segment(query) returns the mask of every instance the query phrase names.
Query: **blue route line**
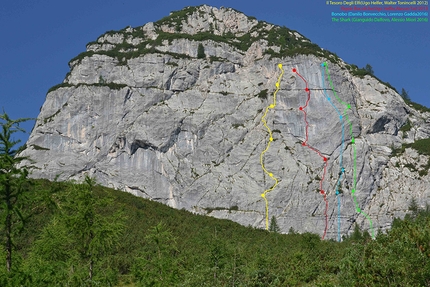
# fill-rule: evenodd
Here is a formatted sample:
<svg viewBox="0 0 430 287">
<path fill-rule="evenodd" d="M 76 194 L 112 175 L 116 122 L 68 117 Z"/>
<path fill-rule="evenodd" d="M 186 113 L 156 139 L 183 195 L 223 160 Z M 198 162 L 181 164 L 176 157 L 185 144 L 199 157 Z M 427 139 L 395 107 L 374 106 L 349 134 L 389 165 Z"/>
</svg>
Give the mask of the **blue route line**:
<svg viewBox="0 0 430 287">
<path fill-rule="evenodd" d="M 326 65 L 324 61 L 321 65 L 322 75 L 322 83 L 324 94 L 324 95 L 329 102 L 336 111 L 339 117 L 342 127 L 342 141 L 339 159 L 340 168 L 339 177 L 337 181 L 335 191 L 337 202 L 337 209 L 338 213 L 337 220 L 338 226 L 337 231 L 337 239 L 339 243 L 341 240 L 341 235 L 340 231 L 341 227 L 340 213 L 341 207 L 339 187 L 340 187 L 343 173 L 344 174 L 345 170 L 343 166 L 343 156 L 345 136 L 344 137 L 345 131 L 344 133 L 345 127 L 343 117 L 341 113 L 337 107 L 335 106 L 331 100 L 330 96 L 327 94 L 325 86 L 325 79 L 324 71 L 325 65 Z"/>
<path fill-rule="evenodd" d="M 342 148 L 340 152 L 340 167 L 339 178 L 336 185 L 336 195 L 338 199 L 338 240 L 340 240 L 340 203 L 338 195 L 340 194 L 339 188 L 342 175 L 346 170 L 342 167 L 342 156 L 344 149 L 344 122 L 348 123 L 352 146 L 353 156 L 353 175 L 352 180 L 353 182 L 351 192 L 351 196 L 355 205 L 356 212 L 362 214 L 369 222 L 370 229 L 372 234 L 372 238 L 375 239 L 373 225 L 372 221 L 369 215 L 362 211 L 358 204 L 357 198 L 355 194 L 357 185 L 357 153 L 355 143 L 355 139 L 353 135 L 352 124 L 349 119 L 347 111 L 351 109 L 351 105 L 344 102 L 338 97 L 336 92 L 333 86 L 328 69 L 327 61 L 321 64 L 321 67 L 325 68 L 332 92 L 339 103 L 345 106 L 345 110 L 343 111 L 343 115 L 338 115 L 342 123 Z M 324 70 L 322 76 L 324 85 Z M 336 110 L 339 114 L 339 110 L 337 108 Z M 327 96 L 326 94 L 327 99 L 331 99 Z"/>
</svg>

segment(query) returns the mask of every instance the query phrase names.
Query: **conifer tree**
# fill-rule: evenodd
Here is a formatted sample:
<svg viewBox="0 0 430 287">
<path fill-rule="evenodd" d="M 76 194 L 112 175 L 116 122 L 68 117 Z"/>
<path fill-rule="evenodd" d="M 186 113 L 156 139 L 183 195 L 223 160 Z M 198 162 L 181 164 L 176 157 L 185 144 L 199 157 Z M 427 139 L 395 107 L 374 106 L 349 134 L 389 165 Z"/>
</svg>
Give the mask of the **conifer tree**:
<svg viewBox="0 0 430 287">
<path fill-rule="evenodd" d="M 413 196 L 409 204 L 408 209 L 411 212 L 410 217 L 412 217 L 412 219 L 416 218 L 420 210 L 419 211 L 419 207 L 417 201 Z"/>
<path fill-rule="evenodd" d="M 269 231 L 276 233 L 279 233 L 280 231 L 280 229 L 277 223 L 277 221 L 275 217 L 276 216 L 272 216 L 269 228 Z"/>
<path fill-rule="evenodd" d="M 125 217 L 121 210 L 113 211 L 105 215 L 106 208 L 112 202 L 110 198 L 94 195 L 95 180 L 87 176 L 84 184 L 73 184 L 65 191 L 59 202 L 59 210 L 48 225 L 44 229 L 39 239 L 34 243 L 30 257 L 30 263 L 40 262 L 39 266 L 30 266 L 31 272 L 38 277 L 32 279 L 36 282 L 45 276 L 52 277 L 52 275 L 42 275 L 46 272 L 56 273 L 57 278 L 53 277 L 56 281 L 72 280 L 78 285 L 82 285 L 82 282 L 88 281 L 90 285 L 97 281 L 94 277 L 101 278 L 96 274 L 100 261 L 107 257 L 118 243 L 125 226 Z"/>
<path fill-rule="evenodd" d="M 20 140 L 13 140 L 12 135 L 17 132 L 25 132 L 19 125 L 20 123 L 29 120 L 24 118 L 13 120 L 5 113 L 0 115 L 0 123 L 1 127 L 0 136 L 0 196 L 1 198 L 0 207 L 2 243 L 6 252 L 6 266 L 7 272 L 10 272 L 12 267 L 12 253 L 14 245 L 14 235 L 16 231 L 23 228 L 24 220 L 20 208 L 24 196 L 26 191 L 25 186 L 27 179 L 28 171 L 30 167 L 20 166 L 28 157 L 19 156 L 19 152 L 24 148 L 22 147 L 17 149 L 13 148 L 20 143 Z"/>
<path fill-rule="evenodd" d="M 204 46 L 200 43 L 199 42 L 197 53 L 197 58 L 200 59 L 204 58 L 206 57 L 204 49 Z"/>
<path fill-rule="evenodd" d="M 364 68 L 367 73 L 373 76 L 374 75 L 374 71 L 372 66 L 370 64 L 366 64 L 365 68 Z"/>
<path fill-rule="evenodd" d="M 409 96 L 407 91 L 406 91 L 403 87 L 400 96 L 401 94 L 401 96 L 404 100 L 409 101 L 411 100 Z"/>
<path fill-rule="evenodd" d="M 357 223 L 354 226 L 354 230 L 350 237 L 352 240 L 359 241 L 363 239 L 363 235 L 361 230 Z"/>
<path fill-rule="evenodd" d="M 143 256 L 137 259 L 133 267 L 133 273 L 140 286 L 176 286 L 179 277 L 180 271 L 179 267 L 180 263 L 178 257 L 179 250 L 177 248 L 176 239 L 173 234 L 164 223 L 159 222 L 156 226 L 152 227 L 145 238 L 145 243 L 147 250 Z"/>
</svg>

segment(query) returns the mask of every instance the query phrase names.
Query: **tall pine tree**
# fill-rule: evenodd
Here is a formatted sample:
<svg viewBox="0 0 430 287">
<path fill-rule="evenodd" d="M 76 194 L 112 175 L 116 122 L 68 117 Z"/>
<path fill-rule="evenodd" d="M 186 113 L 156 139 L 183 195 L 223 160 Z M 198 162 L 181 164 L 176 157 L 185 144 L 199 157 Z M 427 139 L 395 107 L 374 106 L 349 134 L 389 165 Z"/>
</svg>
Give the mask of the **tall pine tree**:
<svg viewBox="0 0 430 287">
<path fill-rule="evenodd" d="M 10 119 L 6 113 L 0 114 L 0 123 L 1 127 L 0 136 L 0 196 L 1 200 L 0 205 L 1 231 L 1 240 L 6 252 L 6 268 L 9 273 L 12 268 L 12 254 L 14 246 L 14 236 L 18 230 L 22 229 L 24 224 L 24 219 L 20 208 L 26 191 L 25 185 L 27 181 L 28 171 L 30 167 L 22 166 L 23 162 L 29 158 L 19 156 L 19 152 L 24 148 L 22 147 L 15 150 L 15 146 L 21 142 L 20 140 L 13 140 L 12 135 L 17 132 L 25 132 L 19 125 L 19 124 L 28 120 L 23 118 L 15 120 Z"/>
<path fill-rule="evenodd" d="M 204 49 L 204 46 L 200 43 L 199 42 L 197 53 L 197 58 L 200 59 L 204 58 L 206 57 Z"/>
<path fill-rule="evenodd" d="M 277 223 L 277 221 L 275 217 L 276 216 L 272 216 L 270 223 L 269 230 L 270 231 L 275 233 L 279 233 L 280 231 L 280 229 Z"/>
<path fill-rule="evenodd" d="M 29 270 L 33 277 L 33 282 L 40 284 L 46 284 L 45 278 L 50 278 L 51 282 L 72 282 L 78 286 L 88 285 L 105 280 L 102 274 L 103 260 L 107 260 L 114 250 L 125 228 L 125 217 L 121 210 L 105 212 L 113 200 L 100 194 L 95 194 L 95 180 L 87 176 L 84 184 L 71 184 L 63 194 L 56 194 L 61 198 L 58 202 L 59 209 L 51 221 L 43 230 L 40 237 L 33 245 L 29 262 Z"/>
</svg>

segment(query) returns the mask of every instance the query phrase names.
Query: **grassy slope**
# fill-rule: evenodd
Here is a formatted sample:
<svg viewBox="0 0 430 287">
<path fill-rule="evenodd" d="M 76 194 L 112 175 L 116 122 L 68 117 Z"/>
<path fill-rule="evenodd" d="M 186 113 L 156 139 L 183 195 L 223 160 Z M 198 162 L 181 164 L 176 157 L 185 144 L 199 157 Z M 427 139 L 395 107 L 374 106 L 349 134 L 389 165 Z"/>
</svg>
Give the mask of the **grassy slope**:
<svg viewBox="0 0 430 287">
<path fill-rule="evenodd" d="M 128 218 L 125 232 L 115 253 L 106 259 L 111 269 L 119 273 L 115 284 L 122 286 L 138 286 L 132 271 L 139 258 L 146 258 L 152 262 L 150 266 L 156 266 L 158 261 L 153 247 L 146 237 L 151 229 L 162 221 L 175 239 L 177 248 L 172 247 L 163 254 L 163 259 L 167 260 L 166 272 L 177 272 L 177 277 L 173 283 L 152 286 L 319 286 L 362 286 L 388 283 L 381 272 L 390 272 L 396 275 L 406 272 L 411 276 L 400 276 L 404 286 L 411 282 L 417 286 L 430 277 L 430 239 L 430 223 L 428 214 L 423 228 L 423 223 L 396 224 L 402 228 L 395 229 L 392 236 L 381 235 L 377 240 L 362 239 L 359 233 L 355 240 L 349 239 L 341 243 L 330 241 L 321 241 L 316 234 L 299 234 L 283 235 L 243 226 L 227 220 L 222 220 L 193 214 L 184 210 L 176 210 L 159 203 L 136 197 L 130 194 L 103 187 L 96 187 L 95 194 L 115 198 L 110 210 L 123 209 Z M 38 212 L 29 221 L 26 229 L 17 242 L 18 252 L 26 257 L 33 241 L 48 222 L 54 211 L 48 208 L 46 204 L 39 204 L 28 208 Z M 35 186 L 36 190 L 56 189 L 59 194 L 66 189 L 68 184 L 37 180 Z M 405 257 L 407 261 L 395 266 L 398 256 Z M 420 235 L 410 232 L 417 229 Z M 371 267 L 376 263 L 378 268 Z M 168 246 L 173 245 L 169 240 Z M 364 278 L 358 279 L 363 274 Z"/>
</svg>

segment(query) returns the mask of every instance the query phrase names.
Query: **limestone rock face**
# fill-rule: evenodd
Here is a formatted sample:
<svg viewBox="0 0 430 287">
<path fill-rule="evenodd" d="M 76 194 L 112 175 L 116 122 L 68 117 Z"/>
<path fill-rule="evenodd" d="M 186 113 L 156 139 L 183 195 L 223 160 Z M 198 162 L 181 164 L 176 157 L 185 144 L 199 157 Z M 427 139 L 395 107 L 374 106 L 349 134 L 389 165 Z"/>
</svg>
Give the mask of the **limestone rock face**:
<svg viewBox="0 0 430 287">
<path fill-rule="evenodd" d="M 429 158 L 410 148 L 394 156 L 393 151 L 401 146 L 430 136 L 429 113 L 422 113 L 406 105 L 398 93 L 369 75 L 356 77 L 351 66 L 314 45 L 315 54 L 302 55 L 294 48 L 314 44 L 293 30 L 276 37 L 277 27 L 254 19 L 232 9 L 201 6 L 187 8 L 155 23 L 105 34 L 96 41 L 87 45 L 87 51 L 70 62 L 71 70 L 62 84 L 49 91 L 23 154 L 37 162 L 32 177 L 65 180 L 81 180 L 86 174 L 95 177 L 98 183 L 167 204 L 173 207 L 264 228 L 266 219 L 265 202 L 261 194 L 275 183 L 262 169 L 260 155 L 267 146 L 270 135 L 261 120 L 267 106 L 271 105 L 281 71 L 277 64 L 282 64 L 284 70 L 274 108 L 267 112 L 267 123 L 272 132 L 273 140 L 263 158 L 264 167 L 278 179 L 279 184 L 267 194 L 269 217 L 275 216 L 282 233 L 291 229 L 301 232 L 327 233 L 326 238 L 334 238 L 350 233 L 355 222 L 368 231 L 389 228 L 393 217 L 403 217 L 413 196 L 421 204 L 430 200 L 429 175 L 422 170 L 428 167 Z M 198 43 L 204 45 L 205 57 L 197 58 Z M 300 108 L 306 103 L 306 121 Z M 326 173 L 322 157 L 327 157 Z M 326 202 L 320 190 L 325 190 Z M 306 86 L 310 89 L 309 101 Z M 321 66 L 326 61 L 327 69 Z"/>
</svg>

